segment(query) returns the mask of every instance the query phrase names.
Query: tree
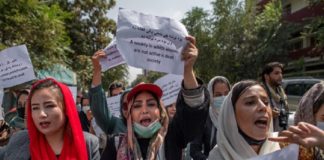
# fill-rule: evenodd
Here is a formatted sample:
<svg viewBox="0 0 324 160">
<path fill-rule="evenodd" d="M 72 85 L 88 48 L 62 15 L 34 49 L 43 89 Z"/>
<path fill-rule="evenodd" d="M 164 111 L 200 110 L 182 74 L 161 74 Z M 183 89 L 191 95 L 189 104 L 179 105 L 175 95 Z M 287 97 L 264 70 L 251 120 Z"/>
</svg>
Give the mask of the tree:
<svg viewBox="0 0 324 160">
<path fill-rule="evenodd" d="M 67 64 L 67 59 L 66 53 L 69 52 L 70 39 L 67 33 L 64 25 L 64 21 L 70 18 L 70 14 L 62 10 L 59 6 L 54 4 L 49 6 L 36 0 L 24 0 L 20 1 L 16 0 L 0 0 L 0 7 L 1 12 L 0 17 L 0 49 L 2 49 L 22 44 L 26 44 L 35 70 L 43 69 L 58 63 L 61 64 Z"/>
<path fill-rule="evenodd" d="M 152 71 L 148 71 L 144 74 L 136 76 L 138 77 L 132 82 L 131 86 L 134 86 L 142 82 L 149 83 L 153 83 L 158 79 L 164 76 L 165 75 L 166 75 L 165 73 Z"/>
<path fill-rule="evenodd" d="M 107 18 L 107 13 L 115 4 L 115 0 L 76 0 L 72 1 L 66 0 L 54 0 L 50 1 L 46 1 L 47 4 L 58 4 L 63 10 L 72 14 L 72 18 L 66 19 L 65 24 L 66 29 L 67 27 L 68 34 L 72 41 L 70 47 L 72 51 L 68 55 L 70 61 L 69 63 L 72 69 L 76 72 L 78 76 L 78 80 L 81 88 L 88 88 L 92 78 L 92 68 L 90 58 L 97 50 L 102 49 L 108 45 L 116 31 L 116 23 L 111 19 Z M 126 77 L 128 76 L 127 65 L 122 65 L 103 73 L 103 87 L 107 88 L 109 84 L 115 80 L 126 81 Z"/>
<path fill-rule="evenodd" d="M 196 37 L 200 54 L 197 62 L 196 71 L 199 77 L 203 77 L 204 80 L 207 81 L 214 76 L 219 75 L 227 76 L 232 82 L 244 79 L 255 79 L 258 77 L 259 69 L 267 62 L 274 60 L 285 60 L 287 57 L 287 46 L 286 42 L 289 37 L 285 34 L 287 27 L 281 21 L 281 3 L 277 0 L 267 4 L 262 13 L 257 13 L 256 0 L 246 0 L 245 2 L 234 0 L 216 0 L 211 3 L 213 9 L 211 13 L 198 11 L 200 9 L 194 8 L 188 12 L 182 22 L 186 25 L 190 33 Z M 210 21 L 207 23 L 196 23 L 202 21 Z"/>
</svg>

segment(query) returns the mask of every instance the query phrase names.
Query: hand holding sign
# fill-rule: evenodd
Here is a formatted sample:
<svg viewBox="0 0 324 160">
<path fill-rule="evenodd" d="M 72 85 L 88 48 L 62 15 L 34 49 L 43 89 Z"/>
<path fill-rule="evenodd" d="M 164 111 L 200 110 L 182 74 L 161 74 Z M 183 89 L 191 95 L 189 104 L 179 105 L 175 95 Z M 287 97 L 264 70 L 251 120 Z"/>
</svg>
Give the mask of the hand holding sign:
<svg viewBox="0 0 324 160">
<path fill-rule="evenodd" d="M 101 58 L 100 59 L 100 64 L 103 72 L 109 69 L 119 65 L 125 63 L 124 57 L 120 54 L 117 48 L 116 39 L 113 39 L 109 45 L 103 50 L 105 52 L 106 56 L 107 57 Z"/>
<path fill-rule="evenodd" d="M 189 36 L 188 37 L 187 35 L 186 40 L 188 40 L 188 42 L 186 46 L 182 52 L 182 60 L 184 60 L 185 66 L 185 68 L 190 68 L 188 69 L 192 68 L 195 63 L 196 60 L 198 56 L 198 50 L 195 45 L 196 43 L 195 37 Z"/>
</svg>

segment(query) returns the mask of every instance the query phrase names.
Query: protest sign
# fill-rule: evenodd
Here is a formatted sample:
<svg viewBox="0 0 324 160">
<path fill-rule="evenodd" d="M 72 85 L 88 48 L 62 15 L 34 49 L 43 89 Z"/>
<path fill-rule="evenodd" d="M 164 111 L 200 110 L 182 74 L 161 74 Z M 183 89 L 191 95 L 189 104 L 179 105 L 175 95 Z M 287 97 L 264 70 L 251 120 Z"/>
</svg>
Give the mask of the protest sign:
<svg viewBox="0 0 324 160">
<path fill-rule="evenodd" d="M 119 51 L 125 58 L 128 65 L 149 70 L 181 75 L 183 74 L 184 64 L 181 60 L 181 53 L 187 42 L 185 38 L 188 34 L 184 25 L 177 21 L 169 18 L 143 14 L 138 12 L 120 8 L 118 17 L 117 34 L 117 47 Z"/>
<path fill-rule="evenodd" d="M 72 94 L 75 104 L 76 104 L 77 91 L 77 87 L 75 86 L 68 86 Z"/>
<path fill-rule="evenodd" d="M 265 155 L 259 156 L 249 159 L 250 160 L 298 160 L 299 150 L 299 146 L 296 144 L 291 144 L 286 147 L 282 149 L 276 151 Z"/>
<path fill-rule="evenodd" d="M 120 117 L 120 101 L 121 95 L 116 95 L 118 96 L 108 97 L 107 100 L 107 104 L 108 108 L 112 114 L 112 115 L 116 117 Z"/>
<path fill-rule="evenodd" d="M 102 72 L 104 72 L 109 69 L 125 63 L 124 57 L 120 54 L 117 48 L 116 39 L 113 39 L 111 43 L 103 50 L 105 53 L 107 57 L 106 58 L 102 58 L 99 60 L 100 62 Z"/>
<path fill-rule="evenodd" d="M 34 72 L 33 68 L 27 49 L 25 45 L 19 45 L 21 46 L 12 47 L 4 50 L 0 52 L 0 88 L 7 88 L 33 80 L 36 78 Z"/>
<path fill-rule="evenodd" d="M 0 88 L 0 108 L 2 108 L 2 105 L 4 92 L 2 88 Z"/>
<path fill-rule="evenodd" d="M 183 79 L 183 77 L 182 75 L 178 75 L 168 74 L 155 81 L 154 83 L 160 87 L 162 89 L 163 93 L 162 100 L 165 106 L 169 105 L 176 102 L 178 94 L 181 88 L 181 83 Z"/>
</svg>

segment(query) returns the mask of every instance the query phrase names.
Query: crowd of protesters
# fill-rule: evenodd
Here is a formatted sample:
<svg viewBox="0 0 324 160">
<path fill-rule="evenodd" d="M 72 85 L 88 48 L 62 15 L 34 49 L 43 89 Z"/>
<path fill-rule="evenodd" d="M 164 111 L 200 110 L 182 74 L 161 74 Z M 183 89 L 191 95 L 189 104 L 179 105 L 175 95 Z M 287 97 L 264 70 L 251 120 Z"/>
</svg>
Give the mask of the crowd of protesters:
<svg viewBox="0 0 324 160">
<path fill-rule="evenodd" d="M 65 84 L 50 78 L 37 81 L 30 88 L 21 90 L 15 96 L 15 108 L 9 111 L 0 121 L 0 159 L 11 160 L 25 159 L 40 160 L 47 160 L 60 159 L 64 160 L 75 159 L 79 160 L 86 159 L 92 160 L 107 159 L 130 160 L 152 159 L 165 160 L 179 160 L 187 158 L 196 160 L 211 159 L 237 160 L 247 159 L 271 153 L 281 149 L 292 143 L 300 144 L 298 159 L 324 160 L 324 82 L 316 84 L 302 97 L 295 116 L 295 123 L 292 127 L 287 125 L 288 120 L 289 106 L 287 98 L 281 85 L 283 76 L 283 65 L 277 61 L 266 64 L 261 75 L 262 83 L 254 80 L 244 80 L 231 84 L 227 78 L 216 74 L 206 85 L 201 79 L 197 78 L 194 72 L 194 65 L 199 54 L 194 37 L 189 36 L 185 38 L 188 42 L 182 53 L 182 58 L 184 65 L 183 81 L 176 101 L 169 105 L 165 106 L 161 98 L 163 94 L 162 88 L 154 84 L 142 82 L 130 88 L 125 88 L 122 83 L 115 81 L 109 86 L 108 91 L 110 97 L 120 95 L 120 117 L 114 116 L 109 108 L 106 95 L 102 83 L 100 59 L 107 55 L 101 50 L 97 51 L 92 57 L 93 75 L 88 94 L 78 94 L 76 103 L 69 89 Z"/>
</svg>

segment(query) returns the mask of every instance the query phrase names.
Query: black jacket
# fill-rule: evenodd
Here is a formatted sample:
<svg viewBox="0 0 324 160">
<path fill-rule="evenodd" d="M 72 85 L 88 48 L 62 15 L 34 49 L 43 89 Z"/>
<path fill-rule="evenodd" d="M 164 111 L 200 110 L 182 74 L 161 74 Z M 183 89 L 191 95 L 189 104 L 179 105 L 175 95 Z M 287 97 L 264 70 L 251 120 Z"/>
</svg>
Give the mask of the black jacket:
<svg viewBox="0 0 324 160">
<path fill-rule="evenodd" d="M 208 116 L 207 120 L 205 125 L 204 132 L 195 138 L 195 140 L 191 142 L 190 147 L 190 156 L 195 160 L 206 160 L 208 157 L 210 151 L 217 143 L 217 129 L 212 123 L 210 116 Z M 214 134 L 212 138 L 212 130 L 214 127 Z M 212 144 L 211 142 L 212 140 Z"/>
</svg>

